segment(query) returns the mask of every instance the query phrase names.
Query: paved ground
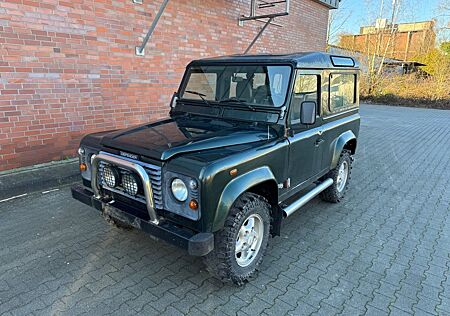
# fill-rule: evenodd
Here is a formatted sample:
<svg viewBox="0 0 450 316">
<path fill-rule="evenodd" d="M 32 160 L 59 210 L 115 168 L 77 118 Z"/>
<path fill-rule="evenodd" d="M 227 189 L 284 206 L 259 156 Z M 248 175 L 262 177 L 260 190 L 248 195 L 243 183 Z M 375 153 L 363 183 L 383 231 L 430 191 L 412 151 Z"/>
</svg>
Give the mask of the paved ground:
<svg viewBox="0 0 450 316">
<path fill-rule="evenodd" d="M 282 238 L 271 239 L 269 251 L 257 278 L 241 288 L 222 284 L 208 275 L 204 270 L 201 260 L 163 242 L 155 241 L 139 231 L 124 232 L 108 226 L 97 213 L 70 198 L 68 187 L 48 194 L 37 193 L 17 200 L 0 203 L 0 313 L 21 315 L 30 314 L 131 314 L 135 313 L 176 315 L 188 313 L 194 315 L 208 314 L 296 315 L 316 313 L 323 315 L 392 314 L 429 314 L 450 315 L 450 111 L 415 109 L 375 106 L 365 106 L 361 109 L 362 117 L 361 136 L 350 191 L 344 203 L 334 205 L 315 199 L 285 222 Z"/>
</svg>

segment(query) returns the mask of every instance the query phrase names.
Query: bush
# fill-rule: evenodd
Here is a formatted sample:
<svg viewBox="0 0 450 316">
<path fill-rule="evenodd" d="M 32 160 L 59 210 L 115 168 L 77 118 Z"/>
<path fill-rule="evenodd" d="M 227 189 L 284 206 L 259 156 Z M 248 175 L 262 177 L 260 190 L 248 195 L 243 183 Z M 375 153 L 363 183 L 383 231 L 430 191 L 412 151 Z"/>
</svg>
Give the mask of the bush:
<svg viewBox="0 0 450 316">
<path fill-rule="evenodd" d="M 416 59 L 425 64 L 420 75 L 416 73 L 404 75 L 394 74 L 381 75 L 376 78 L 372 77 L 372 85 L 369 89 L 369 79 L 367 75 L 362 77 L 361 82 L 361 99 L 363 100 L 383 103 L 422 107 L 428 107 L 444 109 L 450 109 L 450 56 L 446 54 L 441 50 L 435 49 L 428 54 Z"/>
</svg>

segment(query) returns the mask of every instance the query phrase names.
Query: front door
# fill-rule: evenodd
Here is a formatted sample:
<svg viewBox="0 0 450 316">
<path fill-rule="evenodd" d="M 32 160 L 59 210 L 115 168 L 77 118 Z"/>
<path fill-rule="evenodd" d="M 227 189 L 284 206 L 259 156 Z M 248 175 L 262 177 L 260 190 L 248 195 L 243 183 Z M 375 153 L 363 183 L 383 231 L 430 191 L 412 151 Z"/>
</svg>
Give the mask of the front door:
<svg viewBox="0 0 450 316">
<path fill-rule="evenodd" d="M 289 115 L 289 120 L 291 132 L 288 139 L 290 143 L 289 158 L 288 177 L 290 178 L 292 191 L 303 188 L 303 185 L 307 184 L 309 180 L 321 171 L 322 155 L 324 142 L 322 136 L 323 132 L 321 128 L 322 122 L 320 118 L 320 102 L 319 98 L 320 94 L 320 84 L 321 80 L 320 73 L 312 71 L 298 71 L 296 77 Z M 316 123 L 313 125 L 305 125 L 301 123 L 300 116 L 301 103 L 305 101 L 314 101 L 317 105 L 317 112 Z"/>
</svg>

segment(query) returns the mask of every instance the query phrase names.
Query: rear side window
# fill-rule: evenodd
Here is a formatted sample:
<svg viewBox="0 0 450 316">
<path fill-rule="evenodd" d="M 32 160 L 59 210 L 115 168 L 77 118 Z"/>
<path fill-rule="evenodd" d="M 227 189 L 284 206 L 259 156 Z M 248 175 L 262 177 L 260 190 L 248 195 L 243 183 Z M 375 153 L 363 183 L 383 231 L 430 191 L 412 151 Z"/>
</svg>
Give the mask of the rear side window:
<svg viewBox="0 0 450 316">
<path fill-rule="evenodd" d="M 330 80 L 329 103 L 330 111 L 333 113 L 339 112 L 356 106 L 356 74 L 340 74 L 330 74 Z"/>
<path fill-rule="evenodd" d="M 291 104 L 291 123 L 296 124 L 300 123 L 300 111 L 301 103 L 305 101 L 314 101 L 318 104 L 319 87 L 320 77 L 317 75 L 302 74 L 298 74 L 295 81 L 293 98 Z"/>
</svg>

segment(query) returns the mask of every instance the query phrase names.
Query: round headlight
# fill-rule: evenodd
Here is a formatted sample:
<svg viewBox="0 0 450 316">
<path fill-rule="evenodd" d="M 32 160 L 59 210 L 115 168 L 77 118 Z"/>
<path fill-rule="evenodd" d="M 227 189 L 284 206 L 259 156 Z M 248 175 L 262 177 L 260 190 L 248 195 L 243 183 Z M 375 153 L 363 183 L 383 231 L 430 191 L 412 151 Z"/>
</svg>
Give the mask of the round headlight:
<svg viewBox="0 0 450 316">
<path fill-rule="evenodd" d="M 103 179 L 106 185 L 109 187 L 113 188 L 117 186 L 118 184 L 119 177 L 118 172 L 116 169 L 110 166 L 105 166 L 103 169 Z"/>
<path fill-rule="evenodd" d="M 130 195 L 134 196 L 138 194 L 138 188 L 139 190 L 138 182 L 135 176 L 132 174 L 127 173 L 122 175 L 122 185 L 126 193 L 130 194 Z"/>
<path fill-rule="evenodd" d="M 171 188 L 172 192 L 174 196 L 178 201 L 183 202 L 187 200 L 188 196 L 188 192 L 187 188 L 185 184 L 181 179 L 177 178 L 176 178 L 172 181 Z"/>
</svg>

